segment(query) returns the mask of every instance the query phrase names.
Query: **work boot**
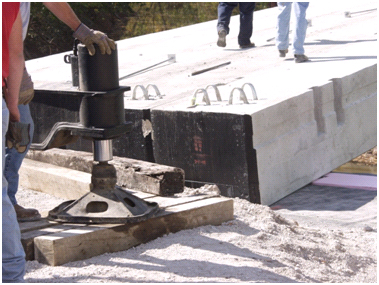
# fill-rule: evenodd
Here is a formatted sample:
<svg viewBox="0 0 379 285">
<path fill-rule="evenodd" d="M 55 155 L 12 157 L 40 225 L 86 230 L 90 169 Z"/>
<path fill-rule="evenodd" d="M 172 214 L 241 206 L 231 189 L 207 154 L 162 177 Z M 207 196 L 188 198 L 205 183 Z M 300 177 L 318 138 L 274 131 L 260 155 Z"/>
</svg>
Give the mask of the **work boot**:
<svg viewBox="0 0 379 285">
<path fill-rule="evenodd" d="M 295 53 L 294 57 L 295 55 L 295 62 L 298 63 L 305 62 L 309 60 L 307 56 L 305 55 L 296 55 Z"/>
<path fill-rule="evenodd" d="M 218 36 L 217 46 L 221 47 L 225 47 L 226 45 L 226 30 L 220 30 L 218 33 L 219 38 Z"/>
<path fill-rule="evenodd" d="M 245 45 L 240 45 L 240 48 L 243 49 L 255 47 L 255 44 L 254 43 L 250 43 Z"/>
<path fill-rule="evenodd" d="M 16 204 L 14 207 L 17 217 L 18 222 L 25 222 L 36 221 L 40 219 L 41 217 L 40 213 L 36 209 L 32 209 L 30 208 L 26 209 L 21 206 Z"/>
<path fill-rule="evenodd" d="M 279 56 L 281 57 L 285 57 L 288 52 L 288 49 L 284 50 L 279 50 Z"/>
</svg>

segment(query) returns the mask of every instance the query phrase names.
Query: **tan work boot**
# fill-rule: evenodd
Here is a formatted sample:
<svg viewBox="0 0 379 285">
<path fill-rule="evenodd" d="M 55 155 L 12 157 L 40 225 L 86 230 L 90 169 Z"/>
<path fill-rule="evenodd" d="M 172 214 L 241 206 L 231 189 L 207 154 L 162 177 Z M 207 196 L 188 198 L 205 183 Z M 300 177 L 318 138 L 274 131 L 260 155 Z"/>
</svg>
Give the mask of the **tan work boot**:
<svg viewBox="0 0 379 285">
<path fill-rule="evenodd" d="M 26 209 L 21 206 L 16 204 L 14 207 L 17 217 L 18 222 L 25 222 L 36 221 L 40 219 L 41 217 L 40 212 L 39 214 L 38 210 L 29 208 L 30 209 Z"/>
</svg>

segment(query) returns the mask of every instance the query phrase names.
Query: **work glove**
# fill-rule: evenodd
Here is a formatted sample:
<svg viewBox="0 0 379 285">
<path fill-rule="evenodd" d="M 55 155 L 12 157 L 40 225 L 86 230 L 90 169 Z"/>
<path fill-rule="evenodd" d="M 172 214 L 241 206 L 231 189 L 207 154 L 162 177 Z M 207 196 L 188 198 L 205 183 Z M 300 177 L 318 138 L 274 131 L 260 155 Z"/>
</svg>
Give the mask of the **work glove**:
<svg viewBox="0 0 379 285">
<path fill-rule="evenodd" d="M 8 148 L 10 149 L 14 147 L 19 153 L 23 153 L 25 152 L 30 141 L 30 134 L 29 136 L 30 128 L 30 124 L 27 124 L 19 122 L 10 122 L 9 125 L 8 130 L 6 134 L 6 143 Z"/>
<path fill-rule="evenodd" d="M 109 55 L 112 53 L 111 49 L 115 50 L 115 42 L 111 39 L 109 39 L 107 35 L 104 33 L 100 31 L 95 31 L 91 29 L 90 29 L 85 25 L 82 22 L 74 33 L 73 36 L 78 39 L 86 46 L 88 50 L 90 55 L 93 56 L 95 53 L 95 48 L 93 44 L 95 43 L 99 46 L 101 53 L 101 54 L 105 54 L 105 52 Z"/>
</svg>

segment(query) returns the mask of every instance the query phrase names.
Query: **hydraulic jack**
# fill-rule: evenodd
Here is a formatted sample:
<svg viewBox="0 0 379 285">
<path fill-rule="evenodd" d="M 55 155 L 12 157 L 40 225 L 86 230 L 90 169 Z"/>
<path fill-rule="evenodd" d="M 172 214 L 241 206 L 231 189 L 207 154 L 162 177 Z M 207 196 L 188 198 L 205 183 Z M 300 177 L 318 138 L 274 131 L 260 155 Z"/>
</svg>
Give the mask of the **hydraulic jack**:
<svg viewBox="0 0 379 285">
<path fill-rule="evenodd" d="M 56 123 L 46 138 L 42 143 L 32 144 L 31 148 L 43 150 L 55 147 L 59 147 L 75 141 L 79 136 L 93 141 L 94 162 L 92 172 L 90 192 L 78 199 L 64 202 L 49 212 L 48 219 L 60 222 L 81 223 L 131 223 L 147 219 L 155 214 L 159 209 L 158 204 L 145 201 L 116 185 L 117 181 L 117 176 L 115 167 L 107 162 L 113 159 L 112 139 L 130 131 L 132 123 L 125 121 L 123 94 L 131 88 L 127 86 L 122 87 L 118 86 L 118 72 L 117 49 L 110 55 L 101 55 L 99 48 L 96 45 L 96 52 L 95 56 L 89 56 L 88 52 L 84 45 L 78 45 L 78 59 L 79 91 L 54 91 L 44 90 L 47 94 L 63 96 L 69 100 L 74 97 L 80 100 L 79 114 L 80 118 L 80 123 L 64 122 Z"/>
</svg>

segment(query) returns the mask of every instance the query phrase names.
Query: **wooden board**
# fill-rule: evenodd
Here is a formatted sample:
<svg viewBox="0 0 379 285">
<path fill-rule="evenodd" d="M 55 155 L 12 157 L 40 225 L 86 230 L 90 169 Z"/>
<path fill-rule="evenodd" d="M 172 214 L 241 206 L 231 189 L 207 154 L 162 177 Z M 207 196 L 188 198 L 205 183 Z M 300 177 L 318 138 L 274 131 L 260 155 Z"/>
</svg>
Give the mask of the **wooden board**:
<svg viewBox="0 0 379 285">
<path fill-rule="evenodd" d="M 142 243 L 145 243 L 163 235 L 197 227 L 205 225 L 218 225 L 222 223 L 233 219 L 233 199 L 207 195 L 195 195 L 187 197 L 154 197 L 146 198 L 147 201 L 160 203 L 160 210 L 154 217 L 142 222 L 130 224 L 83 225 L 50 223 L 44 228 L 35 229 L 35 224 L 29 232 L 24 225 L 23 229 L 22 240 L 28 258 L 32 260 L 32 254 L 38 262 L 47 264 L 53 266 L 61 265 L 70 261 L 81 260 L 109 252 L 113 252 L 125 250 Z"/>
<path fill-rule="evenodd" d="M 133 189 L 161 196 L 169 196 L 174 194 L 183 192 L 184 186 L 184 172 L 181 168 L 159 164 L 123 157 L 114 156 L 110 163 L 115 166 L 117 173 L 117 185 L 130 189 Z M 93 154 L 88 152 L 80 151 L 57 149 L 51 149 L 46 151 L 30 150 L 27 155 L 27 158 L 37 161 L 51 164 L 62 167 L 87 173 L 91 173 L 93 162 Z"/>
<path fill-rule="evenodd" d="M 54 233 L 59 232 L 70 229 L 76 226 L 71 225 L 67 225 L 51 224 L 45 228 L 24 232 L 20 235 L 22 236 L 21 241 L 24 248 L 26 261 L 27 260 L 34 260 L 35 258 L 34 245 L 34 239 L 37 237 Z M 42 220 L 45 221 L 47 220 Z"/>
<path fill-rule="evenodd" d="M 37 161 L 29 159 L 24 159 L 21 167 L 19 171 L 20 181 L 20 185 L 26 188 L 45 193 L 68 200 L 77 199 L 90 191 L 91 174 L 62 167 L 56 166 L 52 164 Z"/>
</svg>

